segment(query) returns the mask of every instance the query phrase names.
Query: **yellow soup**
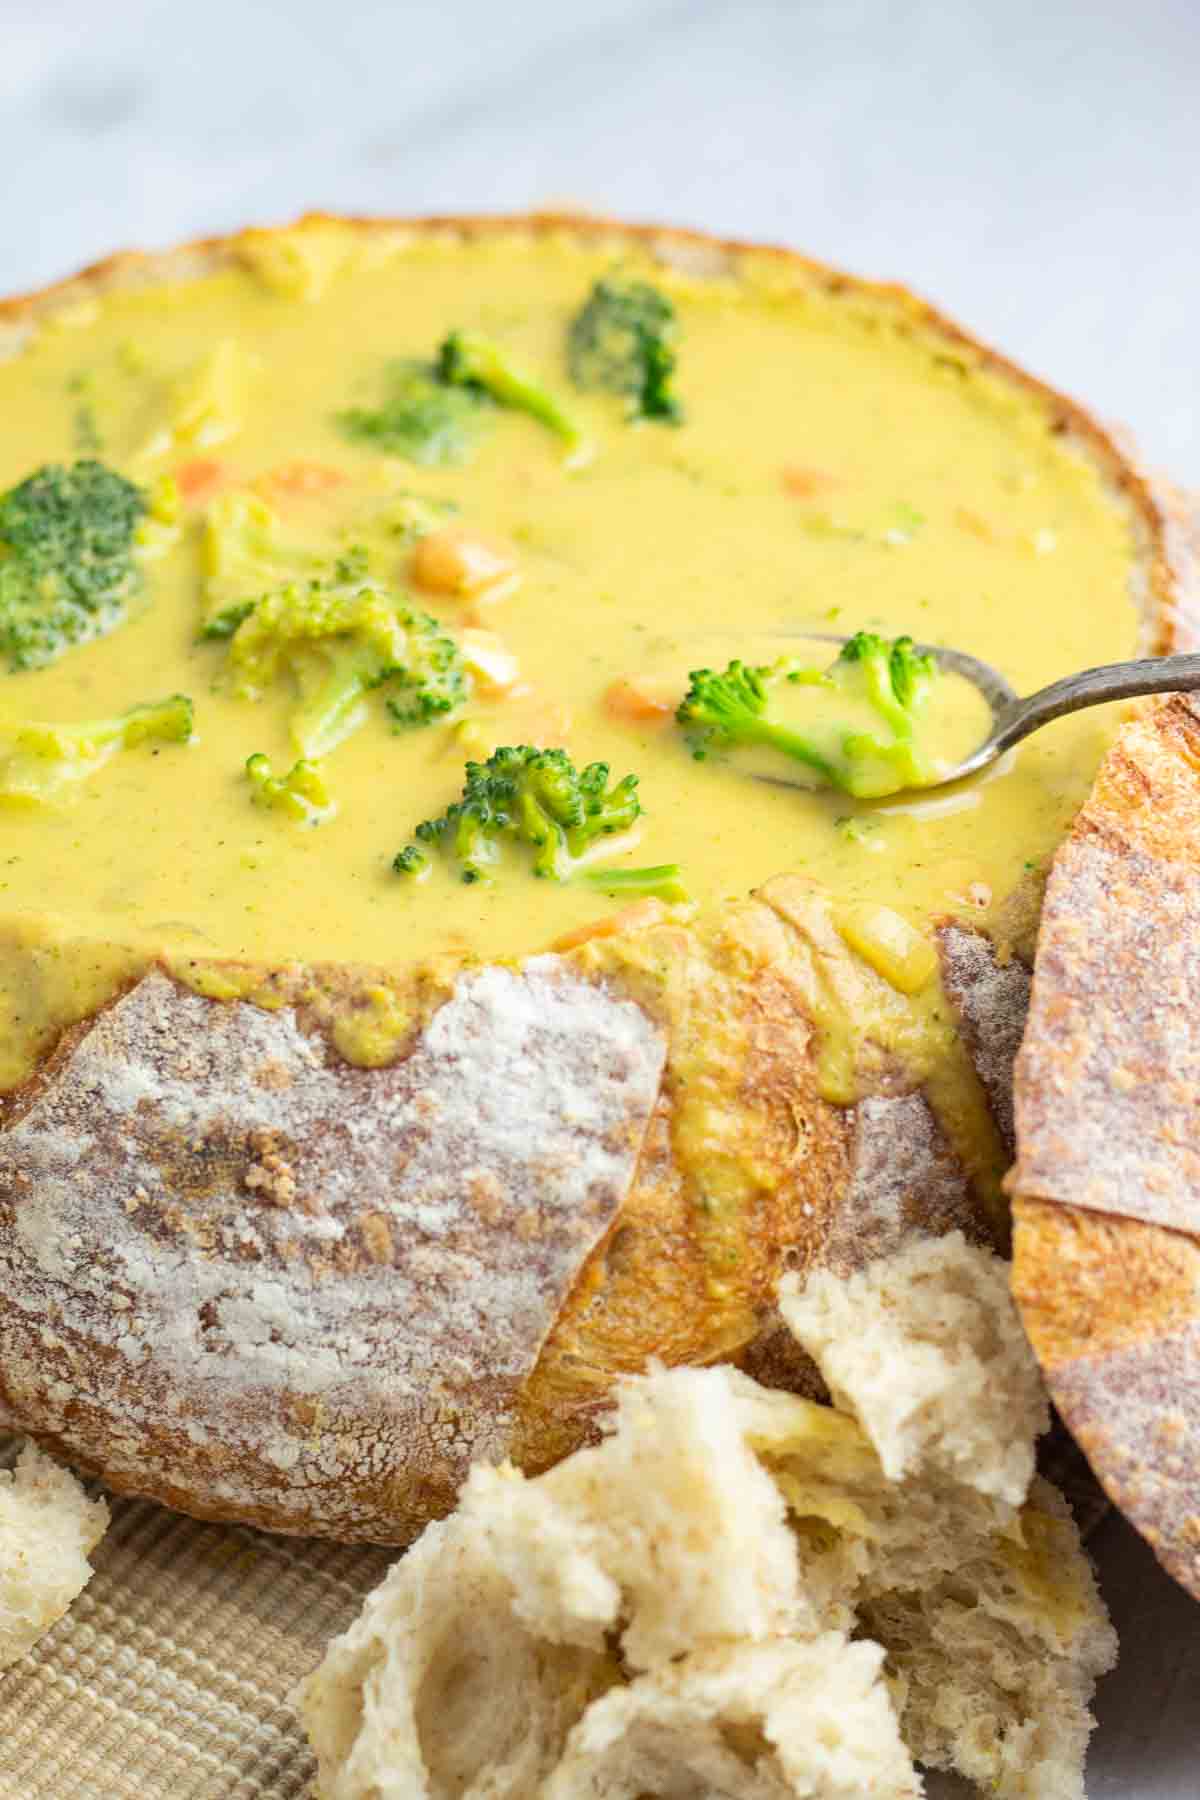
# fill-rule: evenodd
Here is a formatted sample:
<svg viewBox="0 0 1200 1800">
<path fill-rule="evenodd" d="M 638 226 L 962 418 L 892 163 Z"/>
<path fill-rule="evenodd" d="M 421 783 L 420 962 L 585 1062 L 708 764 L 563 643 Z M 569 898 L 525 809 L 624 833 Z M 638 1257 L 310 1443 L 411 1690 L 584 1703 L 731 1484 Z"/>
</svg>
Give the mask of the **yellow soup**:
<svg viewBox="0 0 1200 1800">
<path fill-rule="evenodd" d="M 125 623 L 44 668 L 0 675 L 0 723 L 94 719 L 179 691 L 195 703 L 195 739 L 122 750 L 58 805 L 4 807 L 0 906 L 7 917 L 3 1081 L 16 1080 L 50 1021 L 78 1014 L 148 955 L 405 966 L 441 953 L 484 957 L 528 953 L 614 910 L 606 893 L 536 878 L 515 854 L 487 881 L 467 883 L 437 855 L 423 880 L 395 875 L 393 855 L 461 792 L 464 763 L 504 744 L 552 745 L 638 777 L 643 814 L 610 849 L 616 868 L 672 863 L 701 908 L 791 869 L 816 877 L 845 911 L 847 939 L 904 991 L 930 978 L 929 921 L 955 911 L 980 920 L 1053 850 L 1084 794 L 1114 721 L 1092 711 L 1048 728 L 986 778 L 951 792 L 867 802 L 760 781 L 734 759 L 695 760 L 672 714 L 691 668 L 786 648 L 797 633 L 871 631 L 957 645 L 1000 666 L 1020 692 L 1135 648 L 1131 525 L 1122 503 L 1055 427 L 1048 404 L 929 331 L 901 301 L 832 291 L 767 261 L 703 280 L 622 254 L 622 270 L 651 280 L 676 310 L 680 422 L 630 421 L 619 396 L 574 389 L 566 363 L 566 328 L 614 256 L 564 235 L 355 239 L 332 228 L 246 240 L 240 260 L 194 279 L 114 289 L 44 325 L 0 372 L 0 486 L 8 489 L 40 465 L 94 454 L 142 485 L 174 475 L 182 493 L 178 526 L 163 529 Z M 229 681 L 229 642 L 198 636 L 221 580 L 206 590 L 206 515 L 234 504 L 265 506 L 282 541 L 333 556 L 362 541 L 375 576 L 439 619 L 474 661 L 471 697 L 447 717 L 397 731 L 380 696 L 367 696 L 364 722 L 323 760 L 331 810 L 316 823 L 253 802 L 243 765 L 261 751 L 280 774 L 295 760 L 287 679 L 249 698 Z M 495 406 L 464 461 L 420 464 L 347 430 L 345 414 L 378 406 L 397 360 L 429 360 L 452 329 L 486 332 L 563 402 L 587 439 L 580 452 L 527 413 Z"/>
</svg>

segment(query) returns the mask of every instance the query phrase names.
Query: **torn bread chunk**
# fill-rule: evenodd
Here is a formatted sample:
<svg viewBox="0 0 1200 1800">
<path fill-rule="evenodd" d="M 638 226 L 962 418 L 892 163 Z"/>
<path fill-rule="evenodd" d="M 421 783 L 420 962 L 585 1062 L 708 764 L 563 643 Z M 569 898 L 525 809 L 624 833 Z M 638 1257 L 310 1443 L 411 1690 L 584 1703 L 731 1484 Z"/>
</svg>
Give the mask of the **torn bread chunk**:
<svg viewBox="0 0 1200 1800">
<path fill-rule="evenodd" d="M 919 1762 L 965 1774 L 998 1800 L 1083 1800 L 1082 1758 L 1094 1723 L 1089 1708 L 1096 1678 L 1115 1663 L 1116 1641 L 1066 1502 L 1050 1484 L 1037 1478 L 1020 1508 L 935 1473 L 890 1483 L 863 1430 L 851 1418 L 787 1395 L 740 1395 L 748 1436 L 790 1503 L 803 1589 L 828 1606 L 827 1618 L 879 1643 L 885 1649 L 905 1742 Z"/>
<path fill-rule="evenodd" d="M 818 1365 L 838 1409 L 859 1419 L 870 1437 L 886 1475 L 894 1482 L 929 1465 L 965 1484 L 1019 1505 L 1034 1473 L 1034 1440 L 1049 1427 L 1049 1412 L 1040 1371 L 1008 1292 L 1008 1266 L 998 1257 L 968 1244 L 959 1231 L 942 1238 L 920 1239 L 843 1280 L 826 1271 L 815 1272 L 802 1287 L 794 1275 L 783 1281 L 778 1302 L 788 1327 Z"/>
<path fill-rule="evenodd" d="M 1094 1678 L 1113 1661 L 1115 1642 L 1065 1501 L 1042 1481 L 1026 1497 L 1014 1444 L 1030 1458 L 1040 1411 L 1015 1405 L 1008 1437 L 995 1419 L 966 1458 L 958 1398 L 929 1395 L 907 1475 L 893 1479 L 877 1446 L 906 1432 L 871 1382 L 867 1418 L 765 1388 L 733 1369 L 679 1369 L 627 1380 L 605 1440 L 532 1480 L 510 1466 L 472 1471 L 457 1512 L 397 1564 L 298 1696 L 318 1756 L 320 1800 L 374 1800 L 390 1794 L 452 1800 L 637 1800 L 640 1795 L 889 1800 L 922 1792 L 912 1759 L 965 1774 L 996 1800 L 1080 1800 Z M 963 1260 L 985 1256 L 960 1244 L 940 1263 L 903 1254 L 893 1265 L 901 1318 L 938 1317 L 937 1287 L 983 1312 L 1012 1310 L 985 1261 L 964 1281 Z M 978 1358 L 1009 1356 L 1004 1326 L 963 1325 Z M 908 1408 L 901 1365 L 894 1378 L 897 1416 Z M 889 1327 L 902 1366 L 905 1334 Z"/>
<path fill-rule="evenodd" d="M 798 1584 L 794 1543 L 784 1498 L 747 1443 L 727 1371 L 678 1369 L 626 1384 L 619 1392 L 611 1433 L 600 1447 L 579 1451 L 536 1481 L 527 1481 L 512 1469 L 475 1469 L 463 1490 L 461 1510 L 511 1581 L 518 1615 L 532 1628 L 561 1641 L 597 1646 L 602 1632 L 621 1624 L 620 1649 L 628 1668 L 642 1671 L 709 1642 L 818 1630 L 820 1617 Z"/>
<path fill-rule="evenodd" d="M 881 1671 L 883 1653 L 876 1644 L 848 1641 L 842 1633 L 828 1632 L 807 1640 L 792 1639 L 709 1647 L 613 1689 L 592 1704 L 571 1733 L 563 1756 L 544 1790 L 545 1800 L 637 1800 L 647 1795 L 699 1800 L 726 1795 L 742 1800 L 916 1800 L 923 1788 L 903 1743 Z"/>
<path fill-rule="evenodd" d="M 90 1500 L 76 1478 L 33 1444 L 24 1445 L 12 1472 L 0 1471 L 0 1669 L 21 1658 L 66 1612 L 93 1575 L 87 1558 L 107 1528 L 110 1513 L 102 1500 Z"/>
<path fill-rule="evenodd" d="M 1083 1763 L 1093 1722 L 1088 1708 L 1097 1677 L 1113 1666 L 1117 1644 L 1065 1500 L 1050 1483 L 1036 1478 L 1019 1520 L 1019 1537 L 994 1539 L 952 1572 L 937 1574 L 907 1590 L 866 1582 L 859 1607 L 860 1630 L 886 1646 L 904 1738 L 914 1756 L 928 1767 L 955 1770 L 1005 1800 L 1084 1800 Z"/>
<path fill-rule="evenodd" d="M 430 1527 L 369 1596 L 357 1621 L 331 1644 L 321 1665 L 302 1686 L 300 1703 L 319 1766 L 318 1794 L 322 1800 L 379 1800 L 379 1796 L 448 1800 L 518 1800 L 539 1794 L 561 1757 L 569 1733 L 591 1701 L 622 1678 L 615 1657 L 531 1633 L 517 1618 L 512 1587 L 475 1531 L 459 1515 Z"/>
</svg>

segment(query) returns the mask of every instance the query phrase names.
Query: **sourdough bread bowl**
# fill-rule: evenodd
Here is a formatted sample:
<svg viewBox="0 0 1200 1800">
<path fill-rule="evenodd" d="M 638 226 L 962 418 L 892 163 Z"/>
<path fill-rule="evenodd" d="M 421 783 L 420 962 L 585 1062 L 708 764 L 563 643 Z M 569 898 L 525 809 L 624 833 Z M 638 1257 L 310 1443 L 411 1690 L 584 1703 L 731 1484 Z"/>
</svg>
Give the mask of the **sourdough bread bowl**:
<svg viewBox="0 0 1200 1800">
<path fill-rule="evenodd" d="M 1088 416 L 897 289 L 868 286 L 789 254 L 599 220 L 306 222 L 111 263 L 3 310 L 4 487 L 81 453 L 104 458 L 146 497 L 138 599 L 56 661 L 3 676 L 6 718 L 94 719 L 183 692 L 194 707 L 193 739 L 123 748 L 63 803 L 6 807 L 0 1162 L 0 1399 L 10 1420 L 122 1491 L 279 1530 L 400 1543 L 449 1505 L 475 1457 L 544 1467 L 589 1436 L 619 1374 L 647 1364 L 732 1361 L 770 1383 L 817 1392 L 816 1372 L 778 1325 L 773 1295 L 784 1269 L 852 1269 L 919 1229 L 1007 1241 L 1001 1178 L 1013 1152 L 1010 1069 L 1022 1033 L 1043 873 L 1118 726 L 1112 717 L 1068 720 L 970 793 L 874 805 L 760 783 L 715 758 L 696 763 L 671 715 L 690 669 L 806 629 L 908 632 L 975 650 L 1027 689 L 1090 661 L 1190 644 L 1195 583 L 1168 507 Z M 414 730 L 409 689 L 367 695 L 312 793 L 279 793 L 293 725 L 287 683 L 230 681 L 242 629 L 266 601 L 366 543 L 372 579 L 429 612 L 469 663 L 470 682 Z M 535 880 L 516 856 L 478 882 L 433 852 L 395 875 L 391 855 L 460 793 L 464 761 L 516 742 L 638 773 L 643 813 L 613 847 L 613 870 L 678 863 L 680 887 L 620 910 L 624 885 Z M 604 283 L 642 283 L 671 318 L 679 404 L 634 420 L 636 396 L 573 377 L 571 324 Z M 542 406 L 462 404 L 414 449 L 436 344 L 452 331 L 483 332 L 536 374 Z M 274 799 L 240 773 L 257 752 L 271 756 Z"/>
</svg>

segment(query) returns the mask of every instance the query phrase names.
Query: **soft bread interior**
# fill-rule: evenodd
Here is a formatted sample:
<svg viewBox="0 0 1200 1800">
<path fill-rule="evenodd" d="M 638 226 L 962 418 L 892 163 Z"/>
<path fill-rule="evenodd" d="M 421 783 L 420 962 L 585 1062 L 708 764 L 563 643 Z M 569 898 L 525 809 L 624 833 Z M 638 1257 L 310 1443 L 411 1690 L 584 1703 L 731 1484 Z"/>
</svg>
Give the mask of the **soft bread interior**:
<svg viewBox="0 0 1200 1800">
<path fill-rule="evenodd" d="M 90 1500 L 76 1478 L 31 1443 L 22 1448 L 14 1471 L 0 1471 L 0 1669 L 25 1655 L 39 1639 L 66 1611 L 91 1578 L 92 1570 L 87 1559 L 107 1527 L 110 1512 L 102 1500 Z"/>
<path fill-rule="evenodd" d="M 785 1304 L 839 1402 L 834 1409 L 769 1390 L 728 1368 L 657 1370 L 622 1387 L 609 1437 L 531 1481 L 510 1466 L 473 1470 L 454 1515 L 398 1562 L 298 1696 L 319 1761 L 322 1800 L 373 1800 L 402 1793 L 437 1800 L 563 1800 L 712 1795 L 898 1800 L 923 1791 L 913 1760 L 963 1773 L 1000 1800 L 1080 1800 L 1093 1681 L 1113 1661 L 1116 1645 L 1069 1511 L 1048 1483 L 1030 1481 L 1034 1437 L 1046 1419 L 1031 1355 L 1016 1325 L 1000 1264 L 957 1238 L 906 1249 L 848 1287 L 845 1308 L 823 1281 Z"/>
<path fill-rule="evenodd" d="M 946 1237 L 917 1240 L 894 1259 L 880 1259 L 845 1280 L 820 1270 L 803 1284 L 793 1275 L 781 1283 L 780 1306 L 790 1330 L 819 1365 L 838 1409 L 861 1421 L 890 1482 L 921 1472 L 950 1479 L 1017 1506 L 1028 1490 L 1034 1467 L 1033 1444 L 1051 1422 L 1043 1382 L 1008 1292 L 1008 1267 L 997 1258 L 969 1253 L 959 1232 Z"/>
</svg>

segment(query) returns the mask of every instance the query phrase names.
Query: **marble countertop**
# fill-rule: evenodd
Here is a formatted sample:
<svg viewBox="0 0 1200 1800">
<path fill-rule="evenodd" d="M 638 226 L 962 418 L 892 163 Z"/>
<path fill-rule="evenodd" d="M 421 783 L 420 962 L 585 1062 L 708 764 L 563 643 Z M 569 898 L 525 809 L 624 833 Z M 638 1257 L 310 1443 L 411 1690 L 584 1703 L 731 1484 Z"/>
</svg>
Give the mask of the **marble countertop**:
<svg viewBox="0 0 1200 1800">
<path fill-rule="evenodd" d="M 1200 484 L 1200 333 L 1194 320 L 1200 281 L 1200 9 L 1186 0 L 778 0 L 531 0 L 503 7 L 477 0 L 414 4 L 398 0 L 213 0 L 187 9 L 169 0 L 0 0 L 0 158 L 12 177 L 0 258 L 0 292 L 50 279 L 121 244 L 160 245 L 193 233 L 285 218 L 309 206 L 383 211 L 494 210 L 559 200 L 794 244 L 859 272 L 902 278 L 1106 417 L 1132 425 L 1150 460 Z"/>
</svg>

